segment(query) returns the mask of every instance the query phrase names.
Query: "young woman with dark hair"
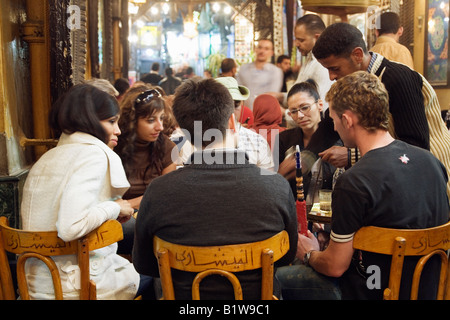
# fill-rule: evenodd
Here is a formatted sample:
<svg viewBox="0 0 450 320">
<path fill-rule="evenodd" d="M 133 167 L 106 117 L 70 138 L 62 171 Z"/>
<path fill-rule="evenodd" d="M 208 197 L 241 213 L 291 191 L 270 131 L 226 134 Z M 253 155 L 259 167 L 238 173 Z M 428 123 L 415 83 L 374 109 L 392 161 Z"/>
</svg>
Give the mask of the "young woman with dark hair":
<svg viewBox="0 0 450 320">
<path fill-rule="evenodd" d="M 117 219 L 122 223 L 129 220 L 134 210 L 129 203 L 121 198 L 129 186 L 120 158 L 111 149 L 117 141 L 120 131 L 118 126 L 119 106 L 114 97 L 90 85 L 82 84 L 73 87 L 57 101 L 50 113 L 50 123 L 59 139 L 58 145 L 44 154 L 32 167 L 25 183 L 21 208 L 22 229 L 26 230 L 47 231 L 57 231 L 60 238 L 65 241 L 70 241 L 80 238 L 110 219 Z M 117 242 L 109 246 L 93 251 L 90 256 L 91 278 L 97 284 L 97 299 L 133 299 L 138 291 L 140 276 L 129 261 L 117 255 Z M 26 270 L 30 285 L 30 293 L 33 299 L 54 299 L 50 273 L 45 271 L 43 263 L 36 260 L 28 260 Z M 76 255 L 53 257 L 61 274 L 64 299 L 79 299 L 79 269 Z"/>
<path fill-rule="evenodd" d="M 131 187 L 123 197 L 129 200 L 132 205 L 135 209 L 139 208 L 140 201 L 147 186 L 153 179 L 176 169 L 176 165 L 172 160 L 171 155 L 172 149 L 177 146 L 163 133 L 166 109 L 166 105 L 162 95 L 159 91 L 143 84 L 142 86 L 132 87 L 125 95 L 120 105 L 121 109 L 119 124 L 122 133 L 119 139 L 118 145 L 115 149 L 122 161 Z"/>
<path fill-rule="evenodd" d="M 279 167 L 278 172 L 289 180 L 292 190 L 296 195 L 295 167 L 296 168 L 295 158 L 290 156 L 296 145 L 299 145 L 302 155 L 302 166 L 304 178 L 305 197 L 310 189 L 310 184 L 312 176 L 311 170 L 314 164 L 319 158 L 318 153 L 334 145 L 342 145 L 338 135 L 320 136 L 320 139 L 316 136 L 321 134 L 318 130 L 319 126 L 322 121 L 329 121 L 328 111 L 325 117 L 322 113 L 323 109 L 323 102 L 319 95 L 317 87 L 312 79 L 307 81 L 295 84 L 289 91 L 287 100 L 289 114 L 295 122 L 298 127 L 287 130 L 279 134 L 279 138 L 276 142 L 278 143 L 273 151 L 278 153 L 274 157 L 275 161 L 279 161 Z M 322 161 L 320 173 L 321 177 L 321 185 L 316 187 L 317 191 L 321 188 L 328 189 L 332 188 L 333 175 L 336 168 Z"/>
<path fill-rule="evenodd" d="M 123 198 L 128 200 L 134 209 L 138 211 L 143 194 L 147 187 L 153 179 L 177 169 L 172 159 L 172 149 L 178 147 L 163 133 L 165 116 L 167 107 L 163 97 L 159 91 L 148 85 L 140 85 L 130 88 L 120 102 L 121 110 L 119 124 L 122 132 L 118 145 L 115 149 L 122 161 L 126 174 L 131 186 Z M 127 223 L 123 224 L 124 238 L 119 244 L 119 254 L 131 254 L 134 236 L 135 217 L 132 217 Z"/>
</svg>

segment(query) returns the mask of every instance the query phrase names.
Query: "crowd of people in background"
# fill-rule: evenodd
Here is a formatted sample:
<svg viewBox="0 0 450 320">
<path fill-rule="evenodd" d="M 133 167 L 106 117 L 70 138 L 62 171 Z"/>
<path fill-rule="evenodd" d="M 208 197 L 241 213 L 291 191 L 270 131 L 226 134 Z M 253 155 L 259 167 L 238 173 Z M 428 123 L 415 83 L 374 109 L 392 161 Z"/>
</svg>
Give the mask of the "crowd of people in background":
<svg viewBox="0 0 450 320">
<path fill-rule="evenodd" d="M 188 245 L 219 245 L 261 241 L 285 229 L 289 235 L 290 250 L 277 265 L 274 295 L 286 299 L 381 299 L 383 290 L 366 291 L 360 288 L 365 275 L 360 264 L 381 263 L 384 277 L 389 265 L 380 257 L 353 252 L 352 244 L 354 232 L 366 225 L 396 228 L 425 228 L 440 225 L 448 221 L 449 205 L 450 134 L 443 121 L 435 92 L 423 76 L 414 71 L 409 58 L 403 65 L 382 55 L 390 44 L 397 49 L 402 30 L 393 14 L 382 15 L 377 45 L 369 51 L 359 30 L 346 22 L 326 26 L 319 16 L 310 14 L 297 20 L 294 32 L 296 46 L 304 58 L 300 65 L 293 64 L 289 56 L 283 54 L 275 60 L 273 44 L 270 39 L 260 39 L 255 45 L 255 62 L 239 65 L 231 58 L 223 59 L 219 77 L 197 76 L 191 66 L 178 73 L 168 66 L 162 76 L 159 63 L 153 63 L 151 71 L 134 84 L 120 78 L 113 83 L 92 80 L 70 89 L 52 109 L 52 126 L 60 140 L 58 146 L 47 153 L 34 166 L 26 182 L 21 214 L 25 229 L 57 230 L 63 239 L 72 240 L 89 232 L 108 219 L 117 219 L 122 222 L 125 239 L 92 257 L 101 265 L 96 277 L 98 297 L 108 299 L 131 299 L 139 294 L 151 299 L 160 297 L 151 290 L 157 285 L 158 267 L 152 248 L 153 235 Z M 300 147 L 306 196 L 314 203 L 317 189 L 333 189 L 331 226 L 312 225 L 307 236 L 299 235 L 295 206 L 296 182 L 296 162 L 292 154 L 296 146 Z M 29 273 L 35 277 L 33 296 L 38 299 L 51 297 L 48 288 L 49 277 L 40 275 L 41 265 L 29 265 Z M 202 295 L 211 299 L 230 298 L 232 292 L 218 277 L 206 282 Z M 261 277 L 252 271 L 239 276 L 244 286 L 244 299 L 258 299 Z M 180 271 L 174 274 L 176 298 L 190 299 L 189 283 L 194 276 Z M 70 277 L 72 256 L 58 262 L 65 273 L 63 290 L 66 297 L 76 298 L 76 286 Z M 54 185 L 58 194 L 47 195 L 48 185 Z M 319 232 L 324 234 L 326 246 L 316 240 Z M 425 291 L 425 298 L 433 297 L 433 292 Z"/>
</svg>

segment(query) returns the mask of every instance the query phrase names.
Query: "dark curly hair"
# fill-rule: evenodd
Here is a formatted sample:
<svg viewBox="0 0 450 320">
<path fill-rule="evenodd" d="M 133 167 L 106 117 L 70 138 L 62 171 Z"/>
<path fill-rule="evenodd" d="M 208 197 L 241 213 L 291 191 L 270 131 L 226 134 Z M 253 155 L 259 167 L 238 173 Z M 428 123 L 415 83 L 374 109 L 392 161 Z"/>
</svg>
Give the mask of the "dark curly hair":
<svg viewBox="0 0 450 320">
<path fill-rule="evenodd" d="M 153 97 L 150 101 L 141 103 L 136 103 L 137 97 L 142 93 L 153 88 L 151 85 L 139 85 L 130 88 L 125 94 L 120 104 L 120 113 L 119 126 L 121 130 L 121 134 L 119 138 L 117 147 L 114 149 L 120 157 L 126 172 L 128 176 L 133 166 L 135 144 L 137 137 L 137 123 L 139 118 L 147 118 L 155 113 L 166 109 L 165 100 L 161 97 Z M 163 172 L 163 158 L 166 151 L 163 134 L 161 134 L 155 142 L 150 143 L 148 151 L 150 155 L 150 162 L 147 168 L 156 168 L 159 175 Z"/>
<path fill-rule="evenodd" d="M 348 58 L 354 49 L 358 47 L 363 49 L 364 53 L 368 53 L 366 44 L 362 34 L 356 27 L 347 23 L 335 23 L 326 28 L 322 33 L 316 42 L 312 51 L 317 60 L 325 59 L 333 55 L 339 57 Z"/>
</svg>

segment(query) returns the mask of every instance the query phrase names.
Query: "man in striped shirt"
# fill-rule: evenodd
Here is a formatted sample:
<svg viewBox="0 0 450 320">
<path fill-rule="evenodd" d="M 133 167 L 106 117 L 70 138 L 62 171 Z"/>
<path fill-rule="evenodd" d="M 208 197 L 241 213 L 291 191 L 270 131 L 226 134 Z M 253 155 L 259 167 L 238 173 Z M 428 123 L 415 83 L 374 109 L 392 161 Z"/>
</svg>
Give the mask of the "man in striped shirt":
<svg viewBox="0 0 450 320">
<path fill-rule="evenodd" d="M 441 109 L 435 91 L 423 76 L 405 65 L 389 61 L 379 54 L 368 51 L 362 34 L 356 27 L 346 23 L 336 23 L 326 28 L 317 41 L 313 49 L 313 53 L 317 59 L 329 72 L 330 80 L 337 80 L 356 71 L 366 71 L 379 77 L 385 86 L 389 94 L 389 111 L 392 118 L 390 132 L 396 138 L 408 143 L 428 150 L 442 162 L 450 175 L 450 134 L 441 116 Z M 347 149 L 340 147 L 333 147 L 320 154 L 323 160 L 328 161 L 337 167 L 346 166 L 350 160 L 347 157 Z M 447 185 L 447 193 L 450 197 L 450 181 Z"/>
</svg>

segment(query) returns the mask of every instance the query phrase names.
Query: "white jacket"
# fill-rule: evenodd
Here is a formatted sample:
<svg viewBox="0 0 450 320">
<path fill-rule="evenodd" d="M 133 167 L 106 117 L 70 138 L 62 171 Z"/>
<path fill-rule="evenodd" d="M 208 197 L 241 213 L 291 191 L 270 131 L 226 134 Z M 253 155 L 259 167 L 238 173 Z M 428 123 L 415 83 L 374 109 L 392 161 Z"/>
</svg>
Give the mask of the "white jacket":
<svg viewBox="0 0 450 320">
<path fill-rule="evenodd" d="M 21 221 L 23 230 L 44 231 L 57 231 L 60 238 L 66 242 L 82 237 L 108 220 L 118 218 L 120 206 L 111 200 L 121 197 L 130 186 L 126 177 L 120 158 L 105 144 L 96 138 L 86 133 L 77 132 L 70 135 L 62 134 L 58 145 L 44 154 L 31 169 L 25 183 L 21 208 Z M 117 242 L 107 247 L 92 251 L 90 257 L 90 277 L 97 283 L 97 299 L 134 299 L 139 283 L 139 275 L 129 261 L 117 255 Z M 44 265 L 36 260 L 32 260 L 27 263 L 26 268 L 31 297 L 37 299 L 53 299 L 54 295 L 49 273 Z M 61 274 L 65 299 L 79 299 L 79 270 L 76 256 L 54 257 Z"/>
</svg>

